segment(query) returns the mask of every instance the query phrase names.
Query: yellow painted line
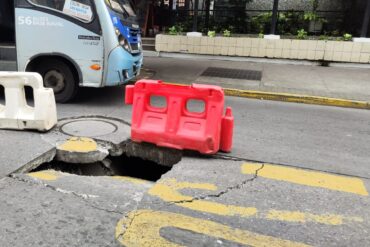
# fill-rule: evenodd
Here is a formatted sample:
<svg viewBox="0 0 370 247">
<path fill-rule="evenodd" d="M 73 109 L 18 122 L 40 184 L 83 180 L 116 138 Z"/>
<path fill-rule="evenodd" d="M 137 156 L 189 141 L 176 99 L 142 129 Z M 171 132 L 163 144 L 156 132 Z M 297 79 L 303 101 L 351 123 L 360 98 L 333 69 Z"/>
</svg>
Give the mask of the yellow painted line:
<svg viewBox="0 0 370 247">
<path fill-rule="evenodd" d="M 159 211 L 145 210 L 138 210 L 130 213 L 127 218 L 120 220 L 117 225 L 115 235 L 117 240 L 123 245 L 129 247 L 134 247 L 138 246 L 145 247 L 178 247 L 183 245 L 176 244 L 167 239 L 163 238 L 160 233 L 160 229 L 167 227 L 173 227 L 198 233 L 216 238 L 225 239 L 239 244 L 260 247 L 258 246 L 284 247 L 303 247 L 310 246 L 303 243 L 296 242 L 260 234 L 240 229 L 232 228 L 226 225 L 207 220 L 200 219 L 175 213 Z"/>
<path fill-rule="evenodd" d="M 47 171 L 43 171 L 28 173 L 27 175 L 33 178 L 34 178 L 47 181 L 54 181 L 58 179 L 61 175 L 61 174 L 53 170 L 45 170 Z"/>
<path fill-rule="evenodd" d="M 370 109 L 370 102 L 335 98 L 316 96 L 305 95 L 284 93 L 271 92 L 250 90 L 246 90 L 231 88 L 223 88 L 225 95 L 230 96 L 240 97 L 247 98 L 258 99 L 287 102 L 308 104 L 319 105 L 333 106 L 342 107 L 364 109 Z M 166 84 L 181 85 L 185 85 L 187 84 L 170 83 Z"/>
<path fill-rule="evenodd" d="M 283 93 L 267 92 L 261 91 L 245 90 L 229 88 L 224 88 L 225 95 L 232 96 L 248 98 L 278 101 L 297 103 L 301 103 L 318 105 L 322 105 L 342 107 L 364 109 L 370 109 L 370 102 L 344 99 L 316 96 L 303 95 L 295 94 Z"/>
<path fill-rule="evenodd" d="M 264 168 L 259 170 L 258 175 L 260 177 L 293 183 L 303 185 L 322 188 L 332 190 L 344 192 L 352 193 L 365 196 L 369 196 L 365 186 L 363 181 L 361 179 L 357 178 L 335 175 L 321 172 L 311 171 L 300 169 L 288 167 L 280 166 L 276 165 L 264 164 Z M 256 169 L 262 165 L 260 164 L 251 163 L 243 164 L 241 169 L 243 174 L 255 174 Z"/>
<path fill-rule="evenodd" d="M 95 151 L 97 150 L 97 144 L 93 139 L 84 137 L 71 137 L 65 142 L 57 146 L 58 151 L 59 150 L 73 152 L 83 152 L 85 153 Z"/>
<path fill-rule="evenodd" d="M 312 222 L 329 225 L 341 225 L 348 222 L 363 222 L 362 218 L 345 216 L 332 214 L 315 214 L 296 211 L 276 210 L 274 209 L 266 211 L 261 211 L 254 207 L 245 207 L 225 204 L 204 200 L 196 200 L 192 197 L 181 194 L 179 190 L 188 188 L 189 189 L 195 189 L 215 191 L 217 190 L 217 186 L 207 183 L 201 183 L 179 182 L 175 179 L 163 179 L 155 184 L 149 191 L 148 194 L 161 198 L 164 202 L 174 203 L 178 206 L 201 212 L 224 216 L 252 217 L 279 221 L 303 223 Z M 261 167 L 255 167 L 258 169 Z"/>
<path fill-rule="evenodd" d="M 108 178 L 113 178 L 113 179 L 125 182 L 128 182 L 136 184 L 148 184 L 149 182 L 145 180 L 137 178 L 130 177 L 124 176 L 112 176 Z"/>
<path fill-rule="evenodd" d="M 226 205 L 219 203 L 212 202 L 203 200 L 197 200 L 191 201 L 193 198 L 189 196 L 185 196 L 178 192 L 179 189 L 189 188 L 193 189 L 212 190 L 216 190 L 217 188 L 215 185 L 211 184 L 192 183 L 186 182 L 178 182 L 174 179 L 167 179 L 156 183 L 149 191 L 149 194 L 157 196 L 163 200 L 169 202 L 182 202 L 178 204 L 179 206 L 198 211 L 220 215 L 227 216 L 236 216 L 249 217 L 257 213 L 257 209 L 253 207 L 242 207 L 230 205 Z"/>
</svg>

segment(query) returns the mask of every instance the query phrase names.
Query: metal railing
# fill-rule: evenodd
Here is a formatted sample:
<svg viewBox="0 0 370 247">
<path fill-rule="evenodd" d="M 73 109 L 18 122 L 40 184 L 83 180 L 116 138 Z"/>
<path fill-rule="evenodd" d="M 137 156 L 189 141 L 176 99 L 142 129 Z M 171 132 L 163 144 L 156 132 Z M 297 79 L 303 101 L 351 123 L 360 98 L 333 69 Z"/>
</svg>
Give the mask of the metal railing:
<svg viewBox="0 0 370 247">
<path fill-rule="evenodd" d="M 205 33 L 209 30 L 213 30 L 219 32 L 226 29 L 235 34 L 255 34 L 262 33 L 266 34 L 270 32 L 271 22 L 271 10 L 251 10 L 235 7 L 219 7 L 213 10 L 209 10 L 208 15 L 205 9 L 198 9 L 197 26 L 197 31 Z M 322 27 L 310 32 L 318 35 L 324 34 L 334 36 L 339 36 L 346 32 L 355 34 L 359 31 L 356 25 L 356 19 L 348 18 L 348 13 L 345 11 L 318 11 L 317 14 L 320 18 L 318 22 L 322 22 Z M 304 19 L 305 12 L 300 10 L 279 10 L 276 30 L 279 35 L 296 35 L 298 30 L 303 29 L 310 31 L 310 21 Z M 169 19 L 166 20 L 166 25 L 162 25 L 167 27 L 176 26 L 184 32 L 192 31 L 193 23 L 193 17 L 194 11 L 190 10 L 169 10 Z"/>
</svg>

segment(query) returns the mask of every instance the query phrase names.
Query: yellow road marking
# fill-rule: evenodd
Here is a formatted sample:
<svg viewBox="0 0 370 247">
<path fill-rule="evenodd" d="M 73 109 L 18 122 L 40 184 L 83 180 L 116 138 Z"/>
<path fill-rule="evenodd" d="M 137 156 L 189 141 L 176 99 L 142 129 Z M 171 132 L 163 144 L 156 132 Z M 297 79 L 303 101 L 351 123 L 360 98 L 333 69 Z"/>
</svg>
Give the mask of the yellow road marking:
<svg viewBox="0 0 370 247">
<path fill-rule="evenodd" d="M 283 181 L 303 185 L 322 188 L 339 191 L 357 194 L 367 196 L 368 193 L 362 180 L 358 178 L 349 177 L 329 174 L 321 172 L 311 171 L 275 165 L 265 164 L 264 165 L 263 169 L 259 170 L 258 176 L 261 177 Z M 255 174 L 256 169 L 258 169 L 262 164 L 248 163 L 243 165 L 241 169 L 243 174 Z"/>
<path fill-rule="evenodd" d="M 28 173 L 27 175 L 31 177 L 39 179 L 48 181 L 52 181 L 56 180 L 60 177 L 60 173 L 57 172 L 53 170 L 45 170 L 47 171 L 43 171 Z"/>
<path fill-rule="evenodd" d="M 68 139 L 68 140 L 57 147 L 60 150 L 72 152 L 89 152 L 96 151 L 97 149 L 97 144 L 93 139 L 84 137 L 72 137 Z"/>
<path fill-rule="evenodd" d="M 252 246 L 267 246 L 276 247 L 280 246 L 291 247 L 303 247 L 308 245 L 302 243 L 285 240 L 278 238 L 259 234 L 244 230 L 231 228 L 231 227 L 208 220 L 204 220 L 174 213 L 159 211 L 143 210 L 139 210 L 130 213 L 128 217 L 119 221 L 116 227 L 116 239 L 125 246 L 129 247 L 133 246 L 152 247 L 161 247 L 165 246 L 172 247 L 176 247 L 181 246 L 161 237 L 160 232 L 161 228 L 168 227 L 173 227 L 191 231 L 217 238 L 225 239 L 237 243 Z"/>
<path fill-rule="evenodd" d="M 237 89 L 233 88 L 224 88 L 225 95 L 230 96 L 258 99 L 287 102 L 320 105 L 332 106 L 353 108 L 364 109 L 370 109 L 370 102 L 345 99 L 333 98 L 317 96 L 304 95 L 284 93 L 270 92 L 258 91 Z"/>
<path fill-rule="evenodd" d="M 254 207 L 245 207 L 230 205 L 198 199 L 196 200 L 192 197 L 181 194 L 179 190 L 187 188 L 216 191 L 218 189 L 215 185 L 207 183 L 199 183 L 179 182 L 174 179 L 165 179 L 156 183 L 148 192 L 151 195 L 156 196 L 167 202 L 176 202 L 176 205 L 189 209 L 207 213 L 210 213 L 218 215 L 227 216 L 253 217 L 271 220 L 276 220 L 290 222 L 299 222 L 297 223 L 314 222 L 329 225 L 340 225 L 344 223 L 344 221 L 363 221 L 362 218 L 356 217 L 350 217 L 332 214 L 323 214 L 321 215 L 295 211 L 276 210 L 260 211 Z"/>
<path fill-rule="evenodd" d="M 318 96 L 305 95 L 285 93 L 273 92 L 260 91 L 248 90 L 232 88 L 223 88 L 225 95 L 230 96 L 246 98 L 259 99 L 275 101 L 289 102 L 294 103 L 300 103 L 318 105 L 322 105 L 331 106 L 352 108 L 365 109 L 370 109 L 370 102 L 364 101 L 360 101 L 345 99 L 333 98 Z M 181 85 L 185 85 L 187 84 L 174 83 L 166 82 L 166 84 Z"/>
<path fill-rule="evenodd" d="M 194 189 L 211 190 L 217 190 L 216 186 L 212 184 L 191 183 L 185 182 L 178 182 L 174 179 L 169 179 L 167 180 L 163 180 L 157 183 L 149 190 L 149 194 L 154 195 L 159 197 L 163 200 L 169 202 L 181 202 L 179 205 L 186 208 L 198 211 L 210 213 L 227 216 L 234 216 L 236 215 L 244 217 L 249 217 L 257 213 L 257 209 L 252 207 L 242 207 L 230 205 L 226 205 L 219 203 L 212 202 L 203 200 L 197 200 L 191 201 L 193 198 L 189 196 L 185 196 L 178 192 L 179 189 L 190 188 Z"/>
</svg>

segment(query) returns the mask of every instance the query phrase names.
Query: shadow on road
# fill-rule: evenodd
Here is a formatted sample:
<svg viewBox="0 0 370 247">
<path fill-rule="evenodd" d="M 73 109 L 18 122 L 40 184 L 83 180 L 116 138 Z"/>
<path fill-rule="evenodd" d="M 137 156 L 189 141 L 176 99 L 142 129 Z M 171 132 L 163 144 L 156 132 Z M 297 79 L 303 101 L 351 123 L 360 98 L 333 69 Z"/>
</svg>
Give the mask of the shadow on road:
<svg viewBox="0 0 370 247">
<path fill-rule="evenodd" d="M 115 105 L 119 103 L 123 104 L 124 100 L 125 91 L 125 87 L 123 86 L 116 87 L 94 88 L 80 88 L 80 89 L 75 99 L 74 99 L 68 104 L 99 104 L 97 105 L 103 104 L 107 106 L 110 105 Z"/>
</svg>

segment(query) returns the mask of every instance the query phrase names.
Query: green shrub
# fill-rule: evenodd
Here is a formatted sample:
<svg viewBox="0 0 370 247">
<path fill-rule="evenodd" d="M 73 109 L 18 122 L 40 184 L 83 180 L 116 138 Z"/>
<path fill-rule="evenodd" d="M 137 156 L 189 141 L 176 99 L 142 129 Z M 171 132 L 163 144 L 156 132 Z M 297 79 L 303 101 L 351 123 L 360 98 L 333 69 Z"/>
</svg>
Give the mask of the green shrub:
<svg viewBox="0 0 370 247">
<path fill-rule="evenodd" d="M 183 27 L 179 25 L 175 26 L 173 26 L 168 29 L 168 33 L 171 35 L 178 35 L 182 33 L 183 31 Z"/>
<path fill-rule="evenodd" d="M 230 37 L 231 35 L 231 31 L 230 31 L 226 29 L 223 31 L 223 36 L 226 37 Z"/>
<path fill-rule="evenodd" d="M 270 24 L 271 22 L 272 16 L 272 12 L 266 12 L 268 13 L 263 13 L 256 16 L 252 17 L 252 20 L 251 25 L 252 23 L 252 28 L 259 32 L 260 33 L 264 33 Z"/>
<path fill-rule="evenodd" d="M 317 14 L 313 12 L 306 12 L 304 15 L 304 20 L 309 21 L 314 21 L 318 19 L 319 18 Z"/>
<path fill-rule="evenodd" d="M 282 34 L 297 33 L 299 27 L 298 25 L 303 22 L 303 13 L 297 12 L 293 10 L 288 10 L 287 12 L 281 13 L 278 14 L 277 29 L 278 34 Z M 265 33 L 269 32 L 271 25 L 272 16 L 272 12 L 268 12 L 257 15 L 251 18 L 251 25 L 252 31 L 260 33 Z"/>
<path fill-rule="evenodd" d="M 319 38 L 319 40 L 323 40 L 326 41 L 330 38 L 326 35 L 320 35 Z"/>
<path fill-rule="evenodd" d="M 212 38 L 216 36 L 216 32 L 214 31 L 208 31 L 207 35 L 208 37 L 212 37 Z"/>
<path fill-rule="evenodd" d="M 183 25 L 179 24 L 181 25 L 177 25 L 176 27 L 179 35 L 180 34 L 183 33 L 184 29 Z"/>
<path fill-rule="evenodd" d="M 300 23 L 303 23 L 303 13 L 297 12 L 294 11 L 294 10 L 290 10 L 284 13 L 279 13 L 278 25 L 277 26 L 278 33 L 287 35 L 297 33 L 300 27 Z"/>
<path fill-rule="evenodd" d="M 348 33 L 345 33 L 343 36 L 344 41 L 351 41 L 352 39 L 352 35 Z"/>
<path fill-rule="evenodd" d="M 168 33 L 171 35 L 177 35 L 178 33 L 178 32 L 175 26 L 173 26 L 169 28 Z"/>
<path fill-rule="evenodd" d="M 312 10 L 304 13 L 304 20 L 307 21 L 312 22 L 318 22 L 325 23 L 328 21 L 324 18 L 319 16 L 317 12 L 317 10 L 319 6 L 319 0 L 310 0 L 310 5 L 311 3 Z"/>
<path fill-rule="evenodd" d="M 299 31 L 298 29 L 297 35 L 297 39 L 302 39 L 302 40 L 307 38 L 307 33 L 304 29 L 300 29 Z"/>
</svg>

